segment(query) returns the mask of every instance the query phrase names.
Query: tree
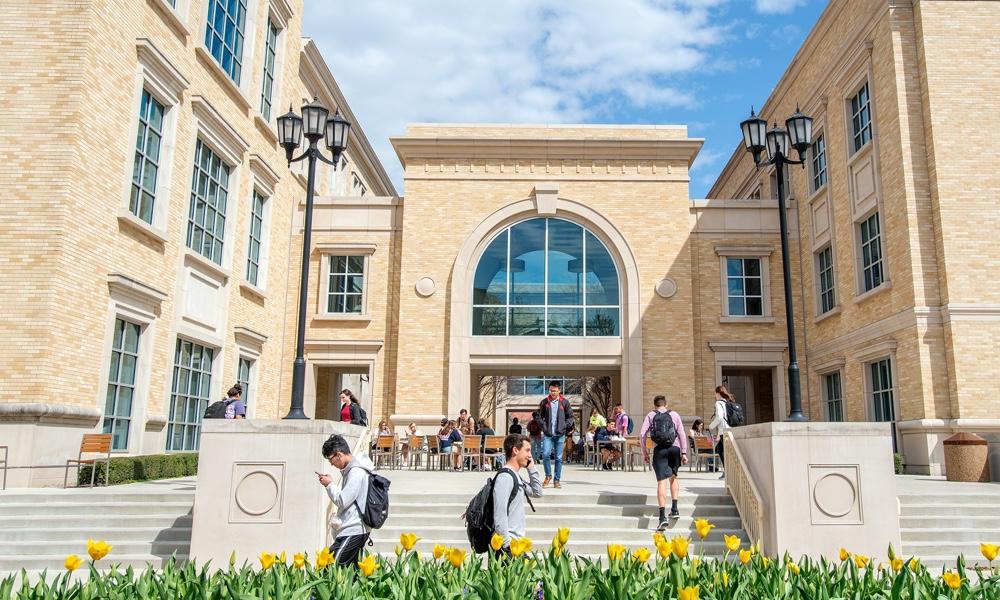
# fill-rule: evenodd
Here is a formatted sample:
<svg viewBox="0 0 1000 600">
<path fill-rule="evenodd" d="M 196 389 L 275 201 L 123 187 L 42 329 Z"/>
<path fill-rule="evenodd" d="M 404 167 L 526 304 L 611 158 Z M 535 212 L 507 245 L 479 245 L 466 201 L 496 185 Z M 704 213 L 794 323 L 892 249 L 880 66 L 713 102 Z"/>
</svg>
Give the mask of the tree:
<svg viewBox="0 0 1000 600">
<path fill-rule="evenodd" d="M 494 375 L 492 376 L 482 376 L 479 380 L 479 403 L 478 418 L 482 419 L 487 418 L 492 422 L 498 409 L 504 406 L 510 398 L 508 391 L 508 376 Z"/>
<path fill-rule="evenodd" d="M 584 405 L 590 407 L 592 412 L 596 412 L 607 418 L 610 416 L 614 405 L 612 385 L 611 377 L 606 376 L 600 377 L 585 377 L 581 378 L 581 393 Z"/>
</svg>

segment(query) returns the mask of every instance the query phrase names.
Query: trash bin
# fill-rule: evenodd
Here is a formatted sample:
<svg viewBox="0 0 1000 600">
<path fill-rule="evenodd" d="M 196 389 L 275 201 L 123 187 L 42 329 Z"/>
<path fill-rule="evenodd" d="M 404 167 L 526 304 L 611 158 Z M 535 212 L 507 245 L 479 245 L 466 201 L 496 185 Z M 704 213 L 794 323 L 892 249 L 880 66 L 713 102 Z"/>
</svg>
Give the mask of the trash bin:
<svg viewBox="0 0 1000 600">
<path fill-rule="evenodd" d="M 990 482 L 990 472 L 987 440 L 972 433 L 960 432 L 950 437 L 943 442 L 944 448 L 946 477 L 948 481 L 973 482 Z"/>
</svg>

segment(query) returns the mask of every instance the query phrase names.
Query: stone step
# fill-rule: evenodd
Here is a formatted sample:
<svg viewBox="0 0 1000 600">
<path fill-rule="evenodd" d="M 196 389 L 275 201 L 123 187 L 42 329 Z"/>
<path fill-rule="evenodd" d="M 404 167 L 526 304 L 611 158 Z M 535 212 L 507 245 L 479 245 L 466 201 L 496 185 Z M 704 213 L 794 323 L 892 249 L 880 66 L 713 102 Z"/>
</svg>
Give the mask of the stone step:
<svg viewBox="0 0 1000 600">
<path fill-rule="evenodd" d="M 905 494 L 897 496 L 901 507 L 905 508 L 911 505 L 943 504 L 952 506 L 963 505 L 991 505 L 1000 511 L 1000 501 L 996 494 L 986 493 L 953 493 L 949 494 Z"/>
<path fill-rule="evenodd" d="M 602 541 L 589 542 L 574 540 L 572 533 L 566 549 L 575 556 L 582 556 L 595 557 L 606 556 L 607 545 L 612 542 Z M 433 541 L 429 540 L 422 540 L 417 542 L 415 549 L 425 556 L 431 552 L 435 544 L 441 544 L 450 547 L 457 547 L 467 551 L 471 551 L 468 540 L 463 531 L 462 537 L 441 538 Z M 725 544 L 721 541 L 693 542 L 689 548 L 690 555 L 697 555 L 702 552 L 706 555 L 713 556 L 721 556 L 726 552 Z M 630 551 L 642 547 L 648 548 L 655 553 L 652 538 L 652 532 L 648 532 L 644 537 L 626 540 L 617 538 L 614 543 L 624 544 Z M 371 551 L 382 554 L 393 554 L 398 543 L 398 539 L 391 540 L 373 540 L 374 546 Z M 547 552 L 550 545 L 550 539 L 535 540 L 535 550 Z"/>
<path fill-rule="evenodd" d="M 932 529 L 973 528 L 987 530 L 1000 530 L 1000 511 L 987 516 L 975 516 L 966 514 L 944 515 L 912 515 L 907 513 L 900 517 L 900 526 L 902 530 L 915 529 Z"/>
<path fill-rule="evenodd" d="M 585 504 L 593 506 L 630 506 L 657 505 L 657 495 L 575 493 L 563 491 L 547 491 L 541 498 L 532 498 L 534 505 L 561 504 Z M 391 494 L 391 503 L 426 505 L 446 503 L 467 504 L 476 492 L 469 493 L 444 495 L 439 493 L 418 494 L 410 493 Z M 732 500 L 725 492 L 693 495 L 682 493 L 678 500 L 680 506 L 732 505 Z"/>
<path fill-rule="evenodd" d="M 1000 540 L 1000 529 L 984 529 L 963 527 L 943 529 L 939 528 L 907 528 L 901 530 L 901 540 L 904 545 L 912 544 L 917 545 L 930 544 L 936 542 L 943 545 L 954 544 L 963 545 L 967 542 L 976 544 L 976 553 L 978 554 L 978 544 L 984 542 L 993 543 Z"/>
<path fill-rule="evenodd" d="M 159 503 L 186 502 L 193 505 L 195 497 L 194 492 L 141 492 L 118 490 L 111 488 L 96 488 L 92 490 L 88 489 L 77 490 L 47 489 L 43 491 L 35 490 L 20 490 L 0 492 L 0 506 L 17 503 L 45 504 L 50 503 L 79 503 L 84 504 L 118 502 L 144 502 L 155 505 Z"/>
<path fill-rule="evenodd" d="M 611 543 L 625 543 L 621 540 L 638 540 L 642 543 L 652 543 L 652 536 L 656 526 L 639 527 L 635 524 L 628 528 L 570 528 L 570 540 Z M 400 535 L 404 533 L 414 533 L 419 537 L 433 542 L 436 539 L 461 539 L 467 536 L 465 526 L 431 527 L 411 524 L 399 526 L 388 523 L 375 533 L 378 539 L 398 542 Z M 526 531 L 526 536 L 539 543 L 543 541 L 548 544 L 556 533 L 558 523 L 546 524 L 529 522 Z M 689 536 L 693 539 L 697 538 L 695 530 L 676 524 L 664 533 L 669 537 L 678 535 Z M 741 529 L 723 529 L 717 528 L 712 530 L 710 537 L 722 543 L 723 535 L 736 535 L 746 537 Z"/>
<path fill-rule="evenodd" d="M 71 528 L 59 527 L 0 529 L 0 554 L 4 544 L 11 542 L 21 542 L 72 543 L 81 544 L 85 548 L 88 539 L 103 540 L 115 546 L 125 542 L 174 542 L 190 544 L 192 533 L 190 522 L 187 527 L 170 527 L 166 528 L 150 527 L 98 527 L 88 520 L 87 527 L 75 527 Z"/>
<path fill-rule="evenodd" d="M 655 503 L 644 505 L 639 504 L 623 506 L 599 505 L 588 503 L 560 504 L 536 504 L 536 508 L 549 514 L 580 515 L 596 518 L 613 515 L 638 516 L 658 515 L 658 507 Z M 466 509 L 468 502 L 408 503 L 397 502 L 394 496 L 390 496 L 390 515 L 398 513 L 403 514 L 442 515 L 461 515 Z M 700 517 L 711 519 L 715 517 L 739 515 L 736 508 L 733 504 L 715 504 L 697 505 L 679 503 L 679 511 L 681 515 L 689 516 L 696 514 Z"/>
<path fill-rule="evenodd" d="M 12 556 L 35 555 L 48 555 L 65 557 L 70 554 L 76 554 L 82 557 L 87 554 L 86 538 L 79 542 L 62 540 L 57 542 L 37 541 L 22 541 L 8 542 L 0 546 L 0 560 Z M 169 556 L 174 553 L 187 554 L 190 546 L 190 540 L 176 541 L 147 541 L 129 541 L 113 544 L 113 552 L 117 555 L 138 555 Z"/>
<path fill-rule="evenodd" d="M 923 562 L 926 557 L 947 557 L 952 564 L 960 554 L 966 557 L 967 562 L 978 561 L 986 562 L 980 551 L 980 540 L 974 541 L 952 542 L 938 540 L 934 542 L 930 541 L 912 542 L 903 541 L 900 554 L 906 557 L 915 556 Z"/>
<path fill-rule="evenodd" d="M 608 529 L 656 526 L 658 519 L 655 510 L 644 516 L 603 515 L 598 518 L 592 515 L 578 515 L 554 514 L 548 510 L 532 513 L 528 510 L 527 523 L 558 523 L 560 527 L 574 528 L 600 526 Z M 421 527 L 442 527 L 453 526 L 461 520 L 455 515 L 401 514 L 392 510 L 386 525 L 394 525 L 398 523 L 419 523 Z M 738 516 L 729 515 L 712 517 L 708 520 L 718 528 L 741 529 L 742 523 Z M 689 515 L 679 518 L 676 526 L 682 526 L 686 529 L 692 527 L 694 518 Z"/>
<path fill-rule="evenodd" d="M 49 581 L 56 574 L 64 571 L 65 556 L 57 556 L 49 554 L 38 555 L 0 556 L 0 575 L 11 573 L 19 573 L 22 569 L 31 572 L 39 572 L 46 569 L 49 571 Z M 149 565 L 158 569 L 163 567 L 169 560 L 171 556 L 156 556 L 149 554 L 139 554 L 131 555 L 117 554 L 112 561 L 106 558 L 98 562 L 99 571 L 109 569 L 112 563 L 121 566 L 120 571 L 130 566 L 137 570 L 145 569 Z M 74 579 L 86 577 L 84 570 L 88 568 L 86 564 L 74 575 Z M 179 553 L 175 556 L 179 562 L 186 562 L 188 555 Z M 85 548 L 82 553 L 76 553 L 82 558 L 88 559 Z"/>
<path fill-rule="evenodd" d="M 951 570 L 956 568 L 958 554 L 950 555 L 938 554 L 940 555 L 926 555 L 920 557 L 920 562 L 934 574 L 940 574 L 944 569 Z M 989 564 L 978 552 L 976 556 L 966 556 L 966 568 L 973 569 L 978 566 L 984 568 L 988 568 Z"/>
<path fill-rule="evenodd" d="M 89 518 L 96 515 L 170 515 L 183 516 L 192 510 L 193 504 L 189 502 L 108 502 L 81 503 L 75 502 L 54 502 L 37 504 L 31 503 L 0 503 L 0 516 L 20 516 L 65 515 L 70 514 L 79 515 L 83 518 Z"/>
<path fill-rule="evenodd" d="M 910 504 L 906 505 L 901 505 L 900 510 L 901 515 L 906 517 L 927 516 L 943 516 L 974 517 L 983 516 L 990 517 L 1000 514 L 1000 505 L 994 504 L 966 504 L 953 506 L 940 504 Z"/>
<path fill-rule="evenodd" d="M 77 527 L 85 523 L 89 528 L 104 529 L 121 527 L 166 529 L 173 527 L 192 527 L 192 514 L 179 515 L 149 515 L 143 514 L 110 516 L 106 514 L 87 516 L 76 514 L 60 515 L 0 516 L 0 540 L 5 532 L 22 529 L 67 528 Z"/>
</svg>

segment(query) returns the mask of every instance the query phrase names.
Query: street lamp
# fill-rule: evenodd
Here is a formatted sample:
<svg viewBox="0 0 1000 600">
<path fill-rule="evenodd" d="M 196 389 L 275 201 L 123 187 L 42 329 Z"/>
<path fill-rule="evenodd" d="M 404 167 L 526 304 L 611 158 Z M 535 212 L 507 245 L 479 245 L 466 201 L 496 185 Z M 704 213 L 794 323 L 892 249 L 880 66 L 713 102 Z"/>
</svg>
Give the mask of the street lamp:
<svg viewBox="0 0 1000 600">
<path fill-rule="evenodd" d="M 340 116 L 339 111 L 330 118 L 328 109 L 315 99 L 301 107 L 301 117 L 295 114 L 290 107 L 289 112 L 277 118 L 277 127 L 280 144 L 285 150 L 288 164 L 308 160 L 308 170 L 302 263 L 299 296 L 296 347 L 293 372 L 291 407 L 285 419 L 308 419 L 303 410 L 305 375 L 304 343 L 311 244 L 311 231 L 313 208 L 316 165 L 317 160 L 330 164 L 336 169 L 342 152 L 346 149 L 351 125 L 349 121 Z M 293 158 L 294 152 L 301 145 L 303 134 L 308 141 L 308 146 L 301 155 Z M 317 145 L 322 138 L 332 157 L 328 160 Z"/>
<path fill-rule="evenodd" d="M 812 131 L 812 118 L 805 115 L 796 107 L 795 113 L 785 121 L 785 128 L 780 128 L 776 123 L 768 130 L 766 120 L 756 115 L 752 108 L 750 117 L 740 123 L 746 150 L 752 154 L 756 168 L 762 165 L 775 165 L 776 175 L 781 245 L 788 350 L 789 354 L 788 378 L 790 398 L 790 410 L 787 421 L 807 421 L 802 409 L 799 367 L 797 361 L 794 328 L 793 302 L 790 278 L 790 261 L 785 200 L 785 165 L 792 164 L 804 165 L 806 152 L 811 145 Z M 793 148 L 797 151 L 799 160 L 793 160 L 788 156 Z M 767 160 L 761 160 L 765 149 L 767 154 Z"/>
</svg>

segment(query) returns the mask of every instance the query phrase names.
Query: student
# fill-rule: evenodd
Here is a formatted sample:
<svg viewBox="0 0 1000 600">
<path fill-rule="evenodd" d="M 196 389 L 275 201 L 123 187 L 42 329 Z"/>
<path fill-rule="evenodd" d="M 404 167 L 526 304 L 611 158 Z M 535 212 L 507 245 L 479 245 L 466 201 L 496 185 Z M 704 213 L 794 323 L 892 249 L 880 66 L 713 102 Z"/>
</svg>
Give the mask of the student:
<svg viewBox="0 0 1000 600">
<path fill-rule="evenodd" d="M 484 448 L 485 446 L 487 436 L 495 436 L 496 432 L 491 426 L 487 419 L 480 419 L 477 430 L 475 431 L 475 435 L 480 436 L 481 442 L 480 448 Z M 485 459 L 483 465 L 480 466 L 481 470 L 486 470 L 488 464 L 492 469 L 493 459 L 491 455 L 496 455 L 498 451 L 496 450 L 483 450 L 483 454 L 487 455 L 488 458 Z M 500 456 L 496 456 L 497 460 Z"/>
<path fill-rule="evenodd" d="M 365 456 L 353 456 L 346 440 L 341 435 L 335 434 L 323 443 L 322 453 L 332 466 L 340 470 L 342 475 L 341 484 L 334 483 L 330 475 L 323 474 L 318 477 L 319 483 L 325 487 L 331 500 L 337 507 L 340 526 L 336 533 L 334 542 L 330 549 L 337 565 L 356 565 L 361 551 L 369 539 L 370 533 L 361 519 L 361 512 L 367 506 L 368 478 L 375 465 Z"/>
<path fill-rule="evenodd" d="M 711 434 L 705 431 L 705 422 L 700 418 L 696 418 L 689 432 L 689 447 L 693 447 L 696 443 L 697 438 L 707 438 L 714 446 L 714 440 Z M 717 470 L 713 459 L 706 459 L 708 462 L 708 466 L 712 472 Z M 692 453 L 696 455 L 699 454 L 692 449 Z"/>
<path fill-rule="evenodd" d="M 527 429 L 532 449 L 532 454 L 536 463 L 541 460 L 542 452 L 542 429 L 538 411 L 532 412 L 532 418 L 527 425 Z"/>
<path fill-rule="evenodd" d="M 407 427 L 405 432 L 405 436 L 401 446 L 402 458 L 402 463 L 408 463 L 409 459 L 410 445 L 410 437 L 422 437 L 423 434 L 419 431 L 415 422 L 410 422 Z"/>
<path fill-rule="evenodd" d="M 509 428 L 509 434 L 523 434 L 523 428 L 519 421 L 518 417 L 514 417 L 511 424 Z"/>
<path fill-rule="evenodd" d="M 688 462 L 687 438 L 681 418 L 676 412 L 667 410 L 665 395 L 657 395 L 653 399 L 654 409 L 644 418 L 640 434 L 640 443 L 646 463 L 651 463 L 657 482 L 657 497 L 659 509 L 659 522 L 658 531 L 664 531 L 670 524 L 665 511 L 668 485 L 671 499 L 670 521 L 679 518 L 678 502 L 679 484 L 677 478 L 681 465 Z M 651 458 L 646 445 L 646 437 L 651 437 L 655 444 Z"/>
<path fill-rule="evenodd" d="M 715 438 L 716 442 L 715 451 L 718 456 L 719 462 L 719 466 L 724 468 L 724 448 L 723 439 L 725 432 L 730 428 L 727 419 L 727 408 L 726 401 L 735 401 L 735 397 L 731 394 L 725 386 L 720 385 L 715 390 L 715 414 L 708 428 L 715 432 Z M 724 470 L 719 479 L 725 479 Z"/>
<path fill-rule="evenodd" d="M 340 392 L 340 397 L 342 404 L 340 410 L 340 421 L 358 425 L 365 426 L 362 410 L 359 402 L 357 398 L 350 389 L 345 389 Z"/>
<path fill-rule="evenodd" d="M 525 497 L 542 498 L 543 486 L 537 467 L 532 458 L 531 444 L 528 437 L 520 434 L 509 434 L 504 441 L 504 453 L 506 463 L 501 471 L 496 476 L 493 493 L 493 513 L 495 533 L 504 539 L 502 553 L 508 553 L 511 540 L 526 537 Z M 521 469 L 527 469 L 530 481 L 526 484 L 519 475 Z M 516 484 L 517 490 L 512 501 L 510 499 Z"/>
<path fill-rule="evenodd" d="M 475 421 L 470 416 L 467 409 L 461 409 L 457 422 L 457 427 L 461 435 L 465 436 L 473 434 L 475 430 Z"/>
<path fill-rule="evenodd" d="M 246 413 L 246 407 L 242 400 L 242 387 L 238 382 L 228 390 L 226 404 L 225 419 L 245 419 Z"/>
<path fill-rule="evenodd" d="M 543 482 L 543 487 L 553 482 L 553 488 L 561 488 L 561 476 L 565 441 L 567 432 L 571 431 L 574 425 L 574 416 L 569 402 L 561 393 L 561 384 L 554 380 L 549 383 L 549 395 L 542 400 L 539 407 L 540 423 L 542 427 L 542 449 L 545 478 Z M 554 454 L 555 466 L 554 481 L 550 458 Z"/>
<path fill-rule="evenodd" d="M 609 428 L 613 436 L 623 438 L 627 435 L 629 418 L 621 404 L 617 404 L 613 410 L 613 421 Z M 611 470 L 614 463 L 621 459 L 622 453 L 621 447 L 614 444 L 606 444 L 601 449 L 601 453 L 603 466 L 603 470 Z"/>
<path fill-rule="evenodd" d="M 460 471 L 460 455 L 463 438 L 461 434 L 456 427 L 457 424 L 455 420 L 444 421 L 444 425 L 439 432 L 440 450 L 442 454 L 452 454 L 451 460 L 453 470 Z"/>
</svg>

